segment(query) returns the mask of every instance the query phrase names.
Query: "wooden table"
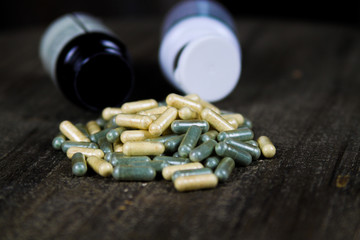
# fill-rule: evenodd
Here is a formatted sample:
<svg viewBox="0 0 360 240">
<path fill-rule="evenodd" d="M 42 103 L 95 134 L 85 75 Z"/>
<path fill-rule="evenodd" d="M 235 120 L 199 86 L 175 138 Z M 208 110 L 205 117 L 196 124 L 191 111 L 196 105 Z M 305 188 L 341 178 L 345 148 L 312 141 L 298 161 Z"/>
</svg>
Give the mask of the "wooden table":
<svg viewBox="0 0 360 240">
<path fill-rule="evenodd" d="M 243 54 L 243 69 L 241 79 L 237 87 L 229 97 L 216 104 L 223 109 L 240 112 L 253 121 L 255 136 L 265 135 L 270 136 L 277 148 L 277 155 L 272 159 L 260 159 L 249 166 L 236 168 L 227 182 L 219 185 L 216 189 L 182 193 L 176 192 L 172 183 L 161 179 L 151 182 L 118 182 L 111 178 L 105 179 L 91 172 L 84 177 L 72 176 L 70 162 L 61 151 L 54 150 L 51 146 L 52 139 L 58 131 L 58 124 L 66 119 L 76 122 L 84 122 L 96 118 L 98 114 L 85 111 L 69 103 L 53 85 L 41 66 L 38 56 L 38 45 L 45 26 L 0 32 L 0 134 L 1 138 L 0 151 L 0 239 L 356 239 L 360 239 L 360 37 L 358 30 L 348 27 L 306 23 L 251 20 L 239 19 L 237 23 Z M 136 100 L 151 97 L 161 98 L 169 92 L 160 86 L 164 80 L 157 63 L 160 26 L 160 20 L 151 19 L 133 20 L 114 20 L 105 21 L 127 45 L 132 56 L 138 82 L 157 84 L 156 90 L 150 91 L 137 90 Z"/>
</svg>

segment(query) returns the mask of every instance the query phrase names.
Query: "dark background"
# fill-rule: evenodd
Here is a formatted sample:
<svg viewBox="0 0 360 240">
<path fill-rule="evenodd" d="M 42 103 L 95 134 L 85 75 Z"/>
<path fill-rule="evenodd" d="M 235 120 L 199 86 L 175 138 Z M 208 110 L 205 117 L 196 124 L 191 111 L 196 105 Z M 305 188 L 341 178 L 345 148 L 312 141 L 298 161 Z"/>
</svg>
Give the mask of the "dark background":
<svg viewBox="0 0 360 240">
<path fill-rule="evenodd" d="M 10 1 L 2 1 L 0 13 L 0 30 L 19 28 L 39 24 L 47 24 L 61 15 L 73 11 L 83 11 L 102 18 L 129 18 L 156 17 L 163 18 L 165 13 L 178 1 L 174 0 L 104 0 L 100 1 L 96 0 L 57 0 L 53 1 L 45 0 L 35 0 L 31 1 L 15 0 Z M 359 12 L 360 14 L 359 1 L 339 1 L 320 3 L 317 1 L 287 1 L 284 3 L 269 1 L 264 2 L 250 1 L 222 0 L 221 3 L 228 8 L 233 15 L 238 18 L 248 18 L 296 21 L 307 21 L 334 24 L 348 25 L 356 27 L 359 27 L 360 23 Z"/>
</svg>

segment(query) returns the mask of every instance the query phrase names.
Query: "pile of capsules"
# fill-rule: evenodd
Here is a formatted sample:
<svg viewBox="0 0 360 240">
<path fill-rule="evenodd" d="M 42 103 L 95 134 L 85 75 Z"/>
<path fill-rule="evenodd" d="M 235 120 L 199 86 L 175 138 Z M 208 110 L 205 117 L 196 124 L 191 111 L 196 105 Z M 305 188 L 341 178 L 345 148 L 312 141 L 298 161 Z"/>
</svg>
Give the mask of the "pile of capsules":
<svg viewBox="0 0 360 240">
<path fill-rule="evenodd" d="M 89 166 L 98 174 L 104 177 L 113 176 L 116 180 L 127 181 L 149 181 L 154 180 L 157 174 L 162 174 L 164 179 L 173 181 L 175 188 L 179 191 L 187 191 L 217 187 L 218 182 L 225 182 L 229 177 L 235 166 L 247 166 L 262 155 L 268 159 L 275 155 L 276 149 L 268 137 L 262 136 L 255 141 L 251 122 L 240 114 L 221 111 L 214 105 L 201 99 L 197 94 L 182 96 L 173 93 L 166 96 L 166 103 L 162 104 L 153 99 L 143 100 L 125 103 L 119 108 L 105 108 L 102 112 L 102 117 L 96 120 L 90 121 L 85 125 L 81 124 L 74 125 L 69 121 L 60 122 L 60 133 L 53 140 L 52 144 L 55 149 L 61 149 L 72 162 L 72 173 L 77 176 L 85 175 Z"/>
</svg>

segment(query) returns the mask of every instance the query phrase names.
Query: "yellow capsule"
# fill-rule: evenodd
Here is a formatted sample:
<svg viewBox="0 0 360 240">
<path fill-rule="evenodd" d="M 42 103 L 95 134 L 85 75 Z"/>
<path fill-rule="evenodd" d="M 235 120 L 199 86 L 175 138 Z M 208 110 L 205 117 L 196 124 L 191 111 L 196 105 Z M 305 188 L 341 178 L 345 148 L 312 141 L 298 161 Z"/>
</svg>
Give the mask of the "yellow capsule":
<svg viewBox="0 0 360 240">
<path fill-rule="evenodd" d="M 138 141 L 136 142 L 128 142 L 124 143 L 123 148 L 123 153 L 126 155 L 135 155 L 139 156 L 148 155 L 158 155 L 162 154 L 165 150 L 165 147 L 163 143 L 158 142 Z"/>
<path fill-rule="evenodd" d="M 85 148 L 81 147 L 70 147 L 67 151 L 66 153 L 68 158 L 70 158 L 71 159 L 74 154 L 78 152 L 82 153 L 83 155 L 87 157 L 94 156 L 101 158 L 105 157 L 104 156 L 104 152 L 100 149 Z"/>
<path fill-rule="evenodd" d="M 216 187 L 218 183 L 218 179 L 216 175 L 214 174 L 201 174 L 203 175 L 199 175 L 185 176 L 179 177 L 174 181 L 174 185 L 177 191 L 181 191 L 179 192 L 186 191 L 198 190 L 203 189 L 214 188 Z"/>
<path fill-rule="evenodd" d="M 145 130 L 127 130 L 123 132 L 122 133 L 120 138 L 123 143 L 131 141 L 142 141 L 149 138 L 153 138 L 154 136 L 149 133 L 149 131 Z"/>
<path fill-rule="evenodd" d="M 108 162 L 103 159 L 99 158 L 100 157 L 90 156 L 92 157 L 88 157 L 86 160 L 88 164 L 95 172 L 104 177 L 107 177 L 112 175 L 113 170 L 113 166 Z"/>
<path fill-rule="evenodd" d="M 262 153 L 266 158 L 270 158 L 274 157 L 276 153 L 276 149 L 272 142 L 271 141 L 267 136 L 260 136 L 257 140 L 258 143 Z"/>
<path fill-rule="evenodd" d="M 203 108 L 208 108 L 219 114 L 221 113 L 219 112 L 221 112 L 219 108 L 208 102 L 202 99 L 196 94 L 189 94 L 185 96 L 185 97 L 200 103 L 201 104 Z"/>
<path fill-rule="evenodd" d="M 156 136 L 160 136 L 171 124 L 176 118 L 177 116 L 177 109 L 173 107 L 169 107 L 161 116 L 152 123 L 150 124 L 149 129 L 150 134 Z"/>
<path fill-rule="evenodd" d="M 201 118 L 204 120 L 208 121 L 211 126 L 215 128 L 219 132 L 232 130 L 236 129 L 226 120 L 220 115 L 208 108 L 205 108 L 201 113 Z"/>
<path fill-rule="evenodd" d="M 119 142 L 121 141 L 117 141 L 113 143 L 113 148 L 114 152 L 123 152 L 123 143 Z"/>
<path fill-rule="evenodd" d="M 151 117 L 145 115 L 131 114 L 127 114 L 121 113 L 116 116 L 115 121 L 118 126 L 135 128 L 142 129 L 148 129 L 149 125 L 154 121 L 151 118 Z"/>
<path fill-rule="evenodd" d="M 183 107 L 188 107 L 192 109 L 194 111 L 198 113 L 200 113 L 201 112 L 203 108 L 201 104 L 188 98 L 172 93 L 173 94 L 169 94 L 166 99 L 166 103 L 170 106 L 180 109 Z"/>
<path fill-rule="evenodd" d="M 90 135 L 94 134 L 101 131 L 101 129 L 97 122 L 95 121 L 89 121 L 86 125 L 86 127 Z"/>
<path fill-rule="evenodd" d="M 122 112 L 121 108 L 116 108 L 109 107 L 105 108 L 102 112 L 102 118 L 107 121 L 111 119 L 114 116 L 120 113 L 122 113 Z"/>
<path fill-rule="evenodd" d="M 142 100 L 130 102 L 124 103 L 121 108 L 121 109 L 123 113 L 129 113 L 131 114 L 157 107 L 158 106 L 158 102 L 156 100 L 152 99 L 148 99 L 146 100 Z"/>
<path fill-rule="evenodd" d="M 65 120 L 60 123 L 59 128 L 62 134 L 63 134 L 69 139 L 72 141 L 79 142 L 90 142 L 90 139 L 85 136 L 78 128 L 69 121 Z"/>
<path fill-rule="evenodd" d="M 237 123 L 238 121 L 238 126 L 240 126 L 244 124 L 244 119 L 243 115 L 238 113 L 233 113 L 235 114 L 222 114 L 221 116 L 225 119 L 227 120 L 232 119 L 236 119 Z"/>
<path fill-rule="evenodd" d="M 153 108 L 146 110 L 145 110 L 138 112 L 138 114 L 143 115 L 156 115 L 161 114 L 166 111 L 168 107 L 166 106 L 161 106 Z"/>
<path fill-rule="evenodd" d="M 184 120 L 198 119 L 198 113 L 192 110 L 188 107 L 184 107 L 182 108 L 178 111 L 178 113 L 179 117 Z"/>
<path fill-rule="evenodd" d="M 193 163 L 189 163 L 178 165 L 174 165 L 168 166 L 163 168 L 162 173 L 163 178 L 167 180 L 171 180 L 173 173 L 180 170 L 186 170 L 203 168 L 203 165 L 199 162 L 195 162 Z"/>
<path fill-rule="evenodd" d="M 235 129 L 238 128 L 239 125 L 237 120 L 234 118 L 227 118 L 229 119 L 223 118 L 226 119 L 229 123 L 229 124 L 235 128 Z"/>
<path fill-rule="evenodd" d="M 157 120 L 161 115 L 162 114 L 155 114 L 151 115 L 147 115 L 154 121 Z"/>
</svg>

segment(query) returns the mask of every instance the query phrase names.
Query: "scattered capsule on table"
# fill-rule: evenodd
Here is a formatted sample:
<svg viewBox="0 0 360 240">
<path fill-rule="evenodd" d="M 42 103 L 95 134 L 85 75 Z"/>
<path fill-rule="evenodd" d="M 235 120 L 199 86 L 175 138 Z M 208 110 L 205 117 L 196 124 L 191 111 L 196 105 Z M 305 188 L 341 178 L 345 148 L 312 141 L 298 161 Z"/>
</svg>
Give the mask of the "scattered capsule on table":
<svg viewBox="0 0 360 240">
<path fill-rule="evenodd" d="M 183 158 L 179 156 L 157 156 L 152 159 L 154 160 L 161 161 L 165 161 L 169 163 L 171 165 L 180 165 L 190 163 L 190 162 L 189 158 Z"/>
<path fill-rule="evenodd" d="M 111 129 L 106 133 L 106 137 L 107 141 L 111 142 L 112 143 L 113 143 L 118 140 L 119 140 L 121 135 L 126 129 L 127 128 L 121 127 L 118 127 Z"/>
<path fill-rule="evenodd" d="M 174 181 L 174 185 L 177 191 L 183 192 L 184 191 L 188 191 L 204 189 L 214 188 L 216 187 L 218 183 L 218 179 L 215 174 L 202 174 L 204 175 L 199 175 L 187 176 L 179 177 Z"/>
<path fill-rule="evenodd" d="M 211 169 L 215 169 L 218 165 L 220 161 L 220 158 L 217 156 L 210 156 L 212 157 L 208 157 L 204 162 L 204 166 Z"/>
<path fill-rule="evenodd" d="M 117 180 L 128 181 L 153 181 L 156 175 L 156 172 L 154 168 L 145 166 L 127 166 L 119 165 L 114 168 L 113 174 L 112 172 L 113 177 Z"/>
<path fill-rule="evenodd" d="M 229 179 L 231 173 L 235 167 L 235 162 L 232 158 L 228 157 L 224 157 L 220 162 L 216 168 L 214 172 L 214 173 L 218 178 L 220 182 L 223 182 Z"/>
<path fill-rule="evenodd" d="M 229 124 L 229 122 L 222 117 L 222 116 L 208 108 L 205 108 L 201 113 L 201 117 L 204 121 L 205 120 L 214 128 L 219 132 L 224 131 L 234 130 L 235 128 Z"/>
<path fill-rule="evenodd" d="M 212 169 L 208 168 L 204 167 L 206 168 L 193 169 L 181 170 L 179 170 L 173 173 L 172 177 L 172 181 L 175 181 L 178 177 L 187 176 L 198 175 L 205 174 L 209 174 L 213 173 Z"/>
<path fill-rule="evenodd" d="M 163 113 L 162 113 L 160 117 L 150 124 L 148 131 L 153 135 L 156 136 L 160 136 L 170 125 L 177 117 L 177 109 L 172 107 L 170 107 Z"/>
<path fill-rule="evenodd" d="M 226 144 L 234 146 L 249 153 L 251 155 L 253 160 L 256 160 L 260 158 L 261 152 L 259 148 L 254 146 L 237 140 L 232 138 L 226 138 L 224 141 Z"/>
<path fill-rule="evenodd" d="M 123 153 L 126 155 L 158 155 L 162 154 L 165 150 L 165 148 L 164 144 L 157 142 L 141 141 L 137 141 L 139 142 L 127 142 L 123 144 Z"/>
<path fill-rule="evenodd" d="M 105 153 L 103 154 L 108 153 L 114 152 L 113 151 L 113 147 L 112 143 L 107 141 L 106 137 L 103 137 L 98 140 L 99 148 Z"/>
<path fill-rule="evenodd" d="M 227 138 L 234 138 L 238 140 L 245 141 L 251 140 L 254 138 L 254 134 L 252 130 L 246 127 L 245 128 L 241 128 L 233 130 L 220 132 L 217 136 L 217 140 L 220 141 L 222 141 L 226 139 Z"/>
<path fill-rule="evenodd" d="M 101 128 L 96 121 L 91 121 L 87 122 L 86 126 L 87 130 L 90 135 L 97 133 L 97 132 L 101 131 Z"/>
<path fill-rule="evenodd" d="M 81 142 L 90 142 L 90 139 L 85 136 L 78 128 L 69 121 L 65 120 L 66 121 L 61 122 L 59 127 L 62 134 L 63 134 L 69 139 L 72 141 Z"/>
<path fill-rule="evenodd" d="M 187 157 L 192 149 L 195 147 L 200 137 L 202 131 L 200 127 L 196 126 L 191 126 L 187 131 L 178 148 L 179 155 L 182 157 Z"/>
<path fill-rule="evenodd" d="M 170 164 L 168 162 L 159 160 L 152 160 L 150 161 L 129 161 L 126 165 L 132 166 L 136 166 L 151 167 L 157 172 L 161 172 L 163 168 L 169 166 Z"/>
<path fill-rule="evenodd" d="M 105 137 L 106 137 L 107 133 L 113 129 L 114 127 L 110 128 L 107 128 L 96 133 L 91 135 L 90 136 L 91 141 L 96 142 L 100 141 L 98 140 Z"/>
<path fill-rule="evenodd" d="M 115 154 L 113 152 L 113 154 L 111 157 L 109 162 L 114 166 L 119 165 L 127 165 L 132 162 L 148 162 L 152 160 L 147 156 L 130 156 Z"/>
<path fill-rule="evenodd" d="M 169 108 L 166 106 L 159 106 L 157 107 L 145 110 L 138 112 L 138 114 L 143 115 L 147 115 L 149 116 L 154 115 L 158 115 L 163 113 Z"/>
<path fill-rule="evenodd" d="M 109 107 L 105 108 L 102 112 L 102 118 L 107 121 L 111 119 L 113 117 L 120 113 L 122 113 L 122 112 L 121 108 L 118 108 Z"/>
<path fill-rule="evenodd" d="M 201 128 L 203 134 L 209 130 L 209 124 L 207 121 L 201 120 L 176 120 L 171 123 L 171 129 L 174 133 L 179 134 L 186 133 L 188 129 L 192 126 L 197 126 Z"/>
<path fill-rule="evenodd" d="M 86 174 L 87 170 L 87 166 L 86 162 L 85 157 L 82 153 L 78 152 L 74 154 L 71 159 L 72 161 L 72 173 L 76 176 L 82 176 Z"/>
<path fill-rule="evenodd" d="M 276 149 L 272 142 L 271 141 L 267 136 L 260 136 L 257 140 L 258 143 L 262 153 L 264 157 L 269 158 L 270 158 L 274 157 L 276 153 Z"/>
<path fill-rule="evenodd" d="M 201 112 L 203 108 L 201 104 L 200 103 L 184 97 L 173 93 L 171 94 L 169 94 L 166 98 L 166 103 L 170 106 L 180 109 L 184 107 L 188 107 L 194 111 L 198 113 L 200 113 Z"/>
<path fill-rule="evenodd" d="M 250 164 L 252 161 L 252 157 L 248 152 L 241 150 L 234 146 L 229 145 L 224 142 L 221 142 L 216 145 L 215 150 L 218 155 L 224 157 L 228 157 L 232 158 L 235 162 L 237 164 L 242 166 L 246 166 Z"/>
<path fill-rule="evenodd" d="M 53 148 L 57 150 L 61 149 L 62 144 L 66 141 L 66 137 L 61 133 L 60 133 L 55 137 L 53 139 L 52 144 Z"/>
<path fill-rule="evenodd" d="M 124 103 L 121 107 L 122 112 L 125 113 L 129 113 L 131 114 L 157 107 L 158 107 L 158 103 L 156 100 L 152 99 L 145 99 L 147 100 L 142 100 Z"/>
<path fill-rule="evenodd" d="M 201 144 L 195 148 L 189 153 L 189 157 L 191 161 L 195 162 L 197 161 L 201 161 L 205 159 L 211 155 L 214 150 L 215 146 L 218 143 L 214 140 L 211 139 Z"/>
<path fill-rule="evenodd" d="M 142 129 L 146 130 L 153 121 L 150 116 L 135 114 L 127 114 L 121 113 L 116 116 L 115 121 L 118 126 L 134 128 Z"/>
<path fill-rule="evenodd" d="M 151 138 L 154 136 L 150 134 L 149 131 L 145 130 L 125 130 L 127 131 L 123 131 L 120 138 L 122 143 L 128 142 L 131 141 L 142 141 L 146 139 Z"/>
<path fill-rule="evenodd" d="M 190 163 L 179 165 L 173 165 L 165 167 L 162 171 L 162 175 L 165 180 L 171 180 L 171 178 L 174 172 L 181 170 L 194 169 L 204 168 L 202 164 L 198 162 L 193 162 L 195 163 Z"/>
<path fill-rule="evenodd" d="M 202 134 L 200 137 L 200 141 L 203 142 L 205 142 L 211 139 L 216 140 L 217 134 L 218 136 L 218 131 L 214 130 L 211 130 L 207 132 Z"/>
<path fill-rule="evenodd" d="M 68 158 L 71 159 L 74 154 L 78 152 L 79 152 L 86 156 L 86 157 L 95 156 L 99 158 L 103 158 L 104 156 L 104 152 L 100 149 L 85 148 L 81 147 L 70 147 L 67 151 L 66 153 Z"/>
<path fill-rule="evenodd" d="M 168 153 L 172 153 L 176 152 L 185 134 L 181 134 L 183 135 L 177 135 L 170 138 L 166 141 L 164 142 L 165 150 Z"/>
<path fill-rule="evenodd" d="M 97 144 L 93 142 L 77 142 L 69 141 L 65 141 L 61 146 L 62 151 L 65 153 L 66 153 L 69 148 L 72 147 L 77 147 L 88 148 L 97 149 L 99 148 L 98 144 Z"/>
<path fill-rule="evenodd" d="M 113 166 L 108 162 L 103 159 L 93 156 L 91 156 L 86 159 L 86 160 L 88 164 L 95 172 L 101 176 L 106 177 L 111 176 L 113 172 Z"/>
</svg>

